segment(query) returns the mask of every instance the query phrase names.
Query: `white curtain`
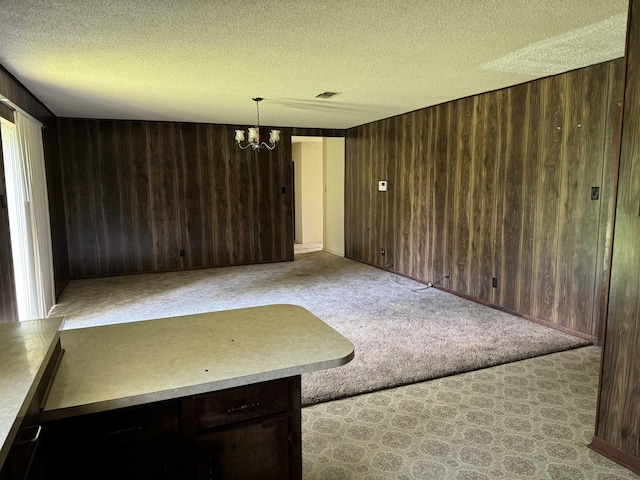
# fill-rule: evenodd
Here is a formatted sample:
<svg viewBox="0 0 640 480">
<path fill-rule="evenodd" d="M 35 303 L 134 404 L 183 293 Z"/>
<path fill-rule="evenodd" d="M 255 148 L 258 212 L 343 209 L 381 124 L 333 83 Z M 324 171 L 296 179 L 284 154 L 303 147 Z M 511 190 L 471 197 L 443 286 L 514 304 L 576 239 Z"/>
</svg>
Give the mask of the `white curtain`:
<svg viewBox="0 0 640 480">
<path fill-rule="evenodd" d="M 39 318 L 37 294 L 35 287 L 35 263 L 29 248 L 21 248 L 28 245 L 32 236 L 31 231 L 30 212 L 25 174 L 20 157 L 19 146 L 15 125 L 1 119 L 2 140 L 9 221 L 18 315 L 20 320 Z"/>
<path fill-rule="evenodd" d="M 55 296 L 49 211 L 41 125 L 18 111 L 14 112 L 15 128 L 11 123 L 3 121 L 2 126 L 3 148 L 4 153 L 10 226 L 19 320 L 26 320 L 46 317 L 54 304 Z"/>
</svg>

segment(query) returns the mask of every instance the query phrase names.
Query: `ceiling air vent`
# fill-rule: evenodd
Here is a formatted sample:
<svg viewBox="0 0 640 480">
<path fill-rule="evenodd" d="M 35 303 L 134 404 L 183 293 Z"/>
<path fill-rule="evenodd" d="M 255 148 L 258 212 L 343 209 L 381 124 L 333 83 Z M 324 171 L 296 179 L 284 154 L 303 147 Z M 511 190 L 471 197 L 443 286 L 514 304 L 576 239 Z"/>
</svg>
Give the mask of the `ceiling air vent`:
<svg viewBox="0 0 640 480">
<path fill-rule="evenodd" d="M 325 91 L 315 96 L 315 98 L 328 99 L 335 96 L 339 94 L 341 92 L 335 92 Z"/>
</svg>

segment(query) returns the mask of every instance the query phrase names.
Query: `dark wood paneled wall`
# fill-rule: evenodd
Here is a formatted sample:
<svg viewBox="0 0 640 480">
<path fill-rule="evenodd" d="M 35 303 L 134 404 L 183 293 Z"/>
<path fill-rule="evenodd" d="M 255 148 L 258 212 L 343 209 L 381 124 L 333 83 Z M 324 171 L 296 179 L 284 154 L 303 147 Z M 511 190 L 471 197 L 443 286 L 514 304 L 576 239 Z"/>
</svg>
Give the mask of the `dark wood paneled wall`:
<svg viewBox="0 0 640 480">
<path fill-rule="evenodd" d="M 626 68 L 620 158 L 620 168 L 611 272 L 611 283 L 605 339 L 603 349 L 598 417 L 593 447 L 632 468 L 636 473 L 640 474 L 640 140 L 640 0 L 631 0 L 626 51 Z"/>
<path fill-rule="evenodd" d="M 342 129 L 332 129 L 310 128 L 292 127 L 294 128 L 289 128 L 285 129 L 292 135 L 303 136 L 335 137 L 345 137 L 346 131 Z"/>
<path fill-rule="evenodd" d="M 438 282 L 453 292 L 573 331 L 597 338 L 608 282 L 609 251 L 604 244 L 611 238 L 613 197 L 617 159 L 612 153 L 616 103 L 621 97 L 622 60 L 617 60 L 489 93 L 466 98 L 347 130 L 346 159 L 346 256 L 424 281 Z M 389 180 L 388 192 L 377 192 L 377 180 Z M 590 200 L 592 186 L 600 187 L 600 200 Z M 495 276 L 499 287 L 491 287 Z"/>
<path fill-rule="evenodd" d="M 235 126 L 162 122 L 64 119 L 59 120 L 59 131 L 71 277 L 76 278 L 293 260 L 291 153 L 290 131 L 283 130 L 281 144 L 272 152 L 241 151 L 233 142 Z"/>
<path fill-rule="evenodd" d="M 43 131 L 43 137 L 51 227 L 56 298 L 60 295 L 70 278 L 67 254 L 67 243 L 61 183 L 61 175 L 59 157 L 59 150 L 57 130 L 57 119 L 53 113 L 32 94 L 5 69 L 0 65 L 0 93 L 10 100 L 16 105 L 43 123 L 45 127 Z"/>
</svg>

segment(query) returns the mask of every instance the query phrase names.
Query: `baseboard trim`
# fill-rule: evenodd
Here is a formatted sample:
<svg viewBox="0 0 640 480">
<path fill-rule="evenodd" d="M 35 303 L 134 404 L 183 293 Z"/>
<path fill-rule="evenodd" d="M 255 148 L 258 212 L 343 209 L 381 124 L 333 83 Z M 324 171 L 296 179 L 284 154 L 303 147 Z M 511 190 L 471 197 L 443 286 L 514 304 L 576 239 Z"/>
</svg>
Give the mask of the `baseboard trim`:
<svg viewBox="0 0 640 480">
<path fill-rule="evenodd" d="M 595 344 L 597 343 L 597 337 L 576 330 L 525 314 L 511 310 L 471 296 L 454 291 L 438 285 L 434 285 L 434 287 L 447 292 L 494 309 L 505 312 L 510 314 L 547 327 L 581 338 Z"/>
<path fill-rule="evenodd" d="M 70 278 L 66 278 L 60 285 L 59 284 L 60 287 L 59 292 L 57 288 L 56 287 L 55 296 L 55 300 L 57 304 L 57 302 L 61 296 L 65 289 L 67 287 L 71 280 Z"/>
<path fill-rule="evenodd" d="M 594 436 L 588 447 L 595 451 L 637 474 L 640 475 L 640 458 L 634 456 L 616 447 L 596 436 Z"/>
<path fill-rule="evenodd" d="M 454 291 L 440 285 L 433 285 L 433 287 L 446 292 L 474 302 L 524 319 L 586 340 L 594 344 L 598 345 L 598 340 L 597 336 L 588 334 L 541 319 L 525 314 L 514 311 L 471 296 L 469 295 Z M 364 261 L 354 258 L 345 256 L 345 257 L 358 262 L 407 278 L 426 285 L 425 281 L 397 271 L 386 268 Z"/>
</svg>

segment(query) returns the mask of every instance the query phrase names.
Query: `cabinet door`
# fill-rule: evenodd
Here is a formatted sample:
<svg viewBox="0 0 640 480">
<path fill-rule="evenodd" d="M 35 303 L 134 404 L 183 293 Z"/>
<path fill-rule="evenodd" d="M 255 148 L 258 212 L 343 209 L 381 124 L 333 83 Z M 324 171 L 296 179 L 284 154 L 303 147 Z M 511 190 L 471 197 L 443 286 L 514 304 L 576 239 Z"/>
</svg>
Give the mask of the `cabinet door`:
<svg viewBox="0 0 640 480">
<path fill-rule="evenodd" d="M 100 452 L 88 452 L 80 466 L 63 473 L 63 478 L 69 478 L 103 480 L 113 479 L 126 480 L 160 480 L 181 479 L 178 444 L 161 444 L 148 443 L 141 445 L 133 445 L 110 449 Z"/>
<path fill-rule="evenodd" d="M 47 478 L 63 478 L 69 480 L 91 479 L 96 480 L 158 480 L 181 479 L 180 448 L 178 442 L 146 442 L 135 444 L 112 446 L 89 442 L 83 445 L 68 443 L 58 449 L 47 448 L 48 461 L 46 466 Z"/>
<path fill-rule="evenodd" d="M 288 416 L 283 415 L 278 417 L 241 425 L 203 435 L 199 435 L 196 439 L 196 456 L 197 479 L 208 480 L 270 480 L 285 480 L 289 478 L 289 427 Z"/>
<path fill-rule="evenodd" d="M 52 478 L 79 479 L 136 479 L 179 479 L 181 466 L 180 456 L 178 402 L 174 400 L 57 420 L 45 424 L 46 431 L 47 470 Z"/>
</svg>

